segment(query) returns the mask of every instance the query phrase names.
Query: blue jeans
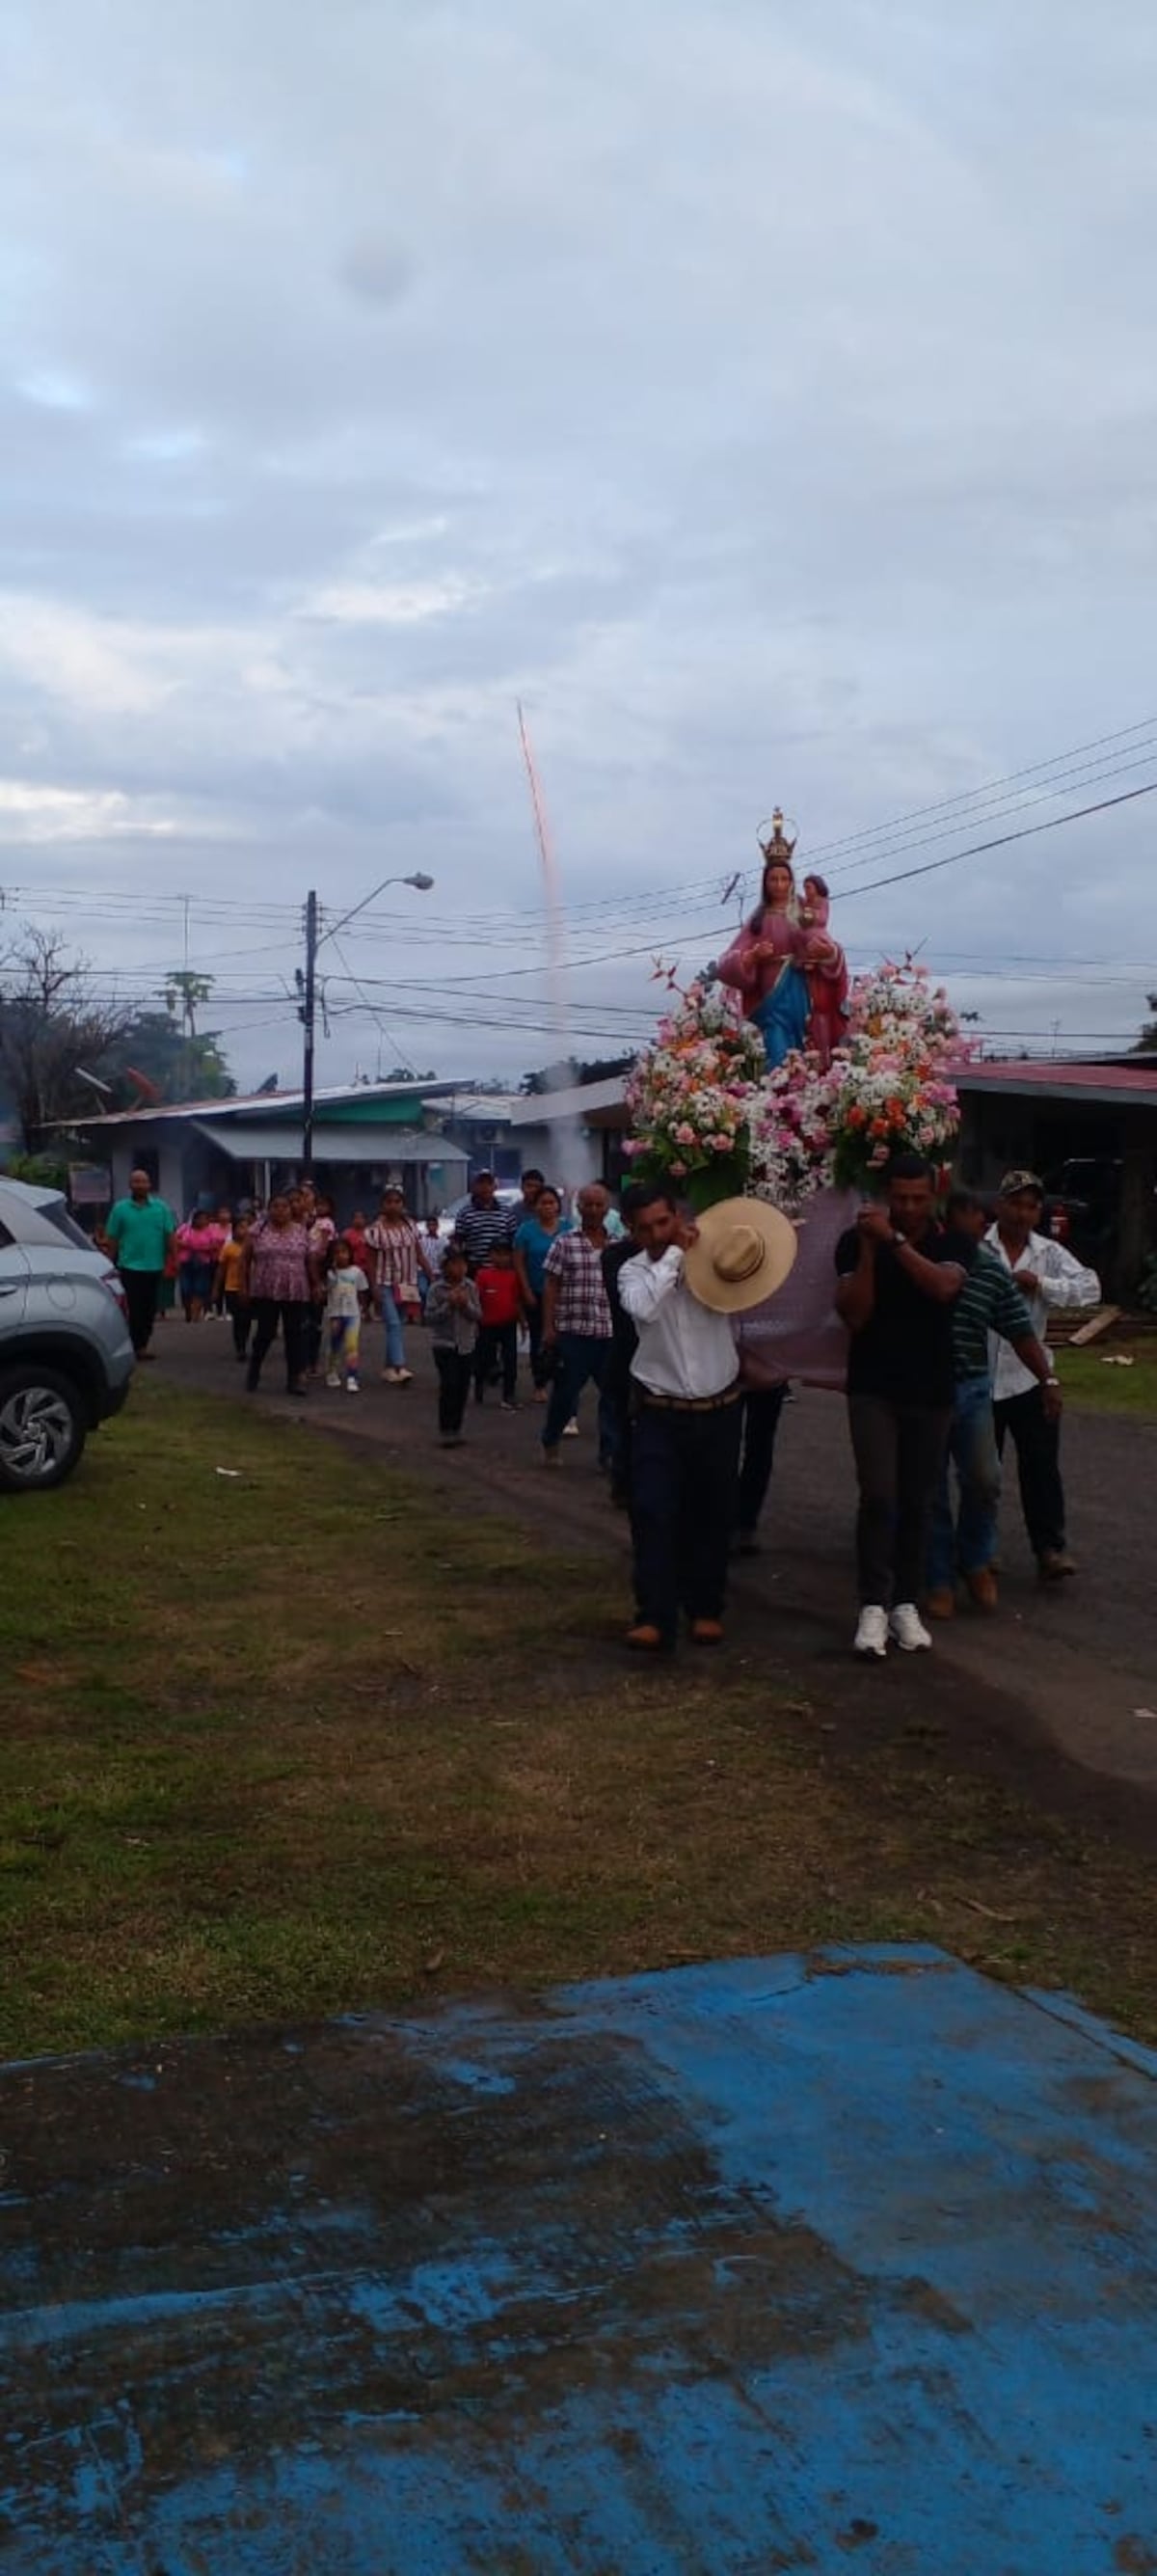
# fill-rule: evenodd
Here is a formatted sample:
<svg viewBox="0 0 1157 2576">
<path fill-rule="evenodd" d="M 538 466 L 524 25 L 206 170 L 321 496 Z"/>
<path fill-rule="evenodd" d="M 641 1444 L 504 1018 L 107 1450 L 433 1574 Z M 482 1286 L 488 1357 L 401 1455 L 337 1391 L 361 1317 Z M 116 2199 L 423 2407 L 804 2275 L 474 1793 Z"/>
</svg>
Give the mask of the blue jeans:
<svg viewBox="0 0 1157 2576">
<path fill-rule="evenodd" d="M 402 1369 L 405 1364 L 405 1351 L 402 1314 L 394 1293 L 389 1287 L 383 1286 L 381 1293 L 381 1313 L 385 1336 L 385 1364 L 389 1369 Z"/>
<path fill-rule="evenodd" d="M 552 1384 L 542 1438 L 543 1448 L 552 1450 L 561 1439 L 566 1426 L 576 1413 L 580 1395 L 592 1379 L 599 1391 L 598 1429 L 600 1463 L 612 1467 L 618 1450 L 618 1430 L 614 1402 L 608 1386 L 613 1345 L 611 1338 L 562 1333 L 558 1338 L 558 1368 Z"/>
<path fill-rule="evenodd" d="M 951 1589 L 958 1571 L 966 1575 L 990 1566 L 996 1552 L 1001 1473 L 996 1441 L 991 1385 L 987 1373 L 957 1381 L 948 1450 L 935 1501 L 929 1554 L 928 1581 L 931 1590 Z M 959 1508 L 954 1530 L 949 1481 L 950 1461 L 956 1465 L 959 1488 Z"/>
</svg>

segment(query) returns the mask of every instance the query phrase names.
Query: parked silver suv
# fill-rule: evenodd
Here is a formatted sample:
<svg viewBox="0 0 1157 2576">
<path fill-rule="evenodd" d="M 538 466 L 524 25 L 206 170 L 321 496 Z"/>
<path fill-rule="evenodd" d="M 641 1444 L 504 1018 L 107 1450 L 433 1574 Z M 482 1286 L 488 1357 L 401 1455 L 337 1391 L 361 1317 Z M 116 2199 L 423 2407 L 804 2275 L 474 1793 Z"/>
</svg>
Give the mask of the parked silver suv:
<svg viewBox="0 0 1157 2576">
<path fill-rule="evenodd" d="M 60 1483 L 79 1462 L 88 1432 L 122 1407 L 127 1395 L 134 1362 L 122 1289 L 116 1272 L 76 1225 L 61 1194 L 0 1177 L 0 1489 L 18 1492 L 42 1490 Z"/>
</svg>

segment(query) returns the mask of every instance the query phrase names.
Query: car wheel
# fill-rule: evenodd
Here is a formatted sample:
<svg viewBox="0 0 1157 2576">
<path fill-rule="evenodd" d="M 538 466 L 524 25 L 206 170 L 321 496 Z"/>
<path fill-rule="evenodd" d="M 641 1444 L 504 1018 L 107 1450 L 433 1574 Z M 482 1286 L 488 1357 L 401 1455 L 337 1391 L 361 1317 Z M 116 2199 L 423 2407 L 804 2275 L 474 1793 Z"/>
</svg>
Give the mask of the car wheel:
<svg viewBox="0 0 1157 2576">
<path fill-rule="evenodd" d="M 0 1489 L 15 1492 L 42 1491 L 61 1483 L 75 1468 L 84 1450 L 87 1424 L 83 1398 L 75 1383 L 49 1368 L 30 1363 L 0 1371 Z"/>
</svg>

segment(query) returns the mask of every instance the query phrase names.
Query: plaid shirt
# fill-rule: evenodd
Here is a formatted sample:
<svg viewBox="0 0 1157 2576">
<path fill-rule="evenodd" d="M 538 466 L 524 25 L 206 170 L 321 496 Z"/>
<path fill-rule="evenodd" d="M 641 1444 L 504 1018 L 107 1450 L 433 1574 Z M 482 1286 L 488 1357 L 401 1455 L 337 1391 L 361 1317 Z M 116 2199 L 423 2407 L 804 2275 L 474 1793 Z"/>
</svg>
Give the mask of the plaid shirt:
<svg viewBox="0 0 1157 2576">
<path fill-rule="evenodd" d="M 556 1326 L 559 1333 L 608 1340 L 612 1337 L 612 1317 L 603 1277 L 602 1259 L 605 1246 L 578 1232 L 556 1237 L 546 1260 L 546 1277 L 558 1283 Z"/>
</svg>

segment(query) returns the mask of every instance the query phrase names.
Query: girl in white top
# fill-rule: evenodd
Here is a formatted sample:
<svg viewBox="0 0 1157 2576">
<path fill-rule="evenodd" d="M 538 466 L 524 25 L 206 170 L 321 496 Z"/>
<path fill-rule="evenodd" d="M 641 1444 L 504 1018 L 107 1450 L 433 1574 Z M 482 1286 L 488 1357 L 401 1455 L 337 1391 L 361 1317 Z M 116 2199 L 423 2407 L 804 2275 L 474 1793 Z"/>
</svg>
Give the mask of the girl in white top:
<svg viewBox="0 0 1157 2576">
<path fill-rule="evenodd" d="M 327 1287 L 325 1317 L 327 1359 L 327 1386 L 337 1388 L 344 1383 L 349 1393 L 360 1392 L 359 1367 L 361 1318 L 369 1303 L 370 1287 L 364 1271 L 354 1261 L 350 1244 L 338 1240 L 333 1248 Z"/>
</svg>

